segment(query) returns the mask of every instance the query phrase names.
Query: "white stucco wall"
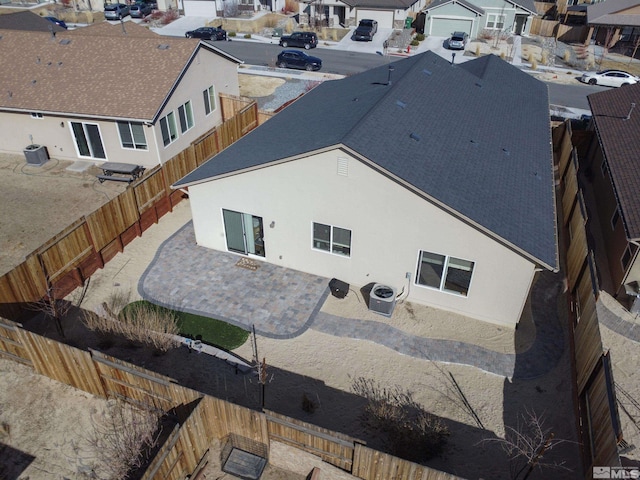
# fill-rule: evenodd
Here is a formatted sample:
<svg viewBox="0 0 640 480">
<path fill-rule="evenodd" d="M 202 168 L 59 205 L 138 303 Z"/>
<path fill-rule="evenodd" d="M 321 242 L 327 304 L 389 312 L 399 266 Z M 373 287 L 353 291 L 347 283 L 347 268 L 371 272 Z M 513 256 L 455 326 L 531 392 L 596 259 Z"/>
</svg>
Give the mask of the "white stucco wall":
<svg viewBox="0 0 640 480">
<path fill-rule="evenodd" d="M 189 187 L 197 244 L 227 252 L 222 214 L 222 208 L 263 217 L 266 261 L 278 265 L 345 281 L 356 288 L 373 282 L 388 284 L 400 290 L 407 287 L 406 272 L 411 276 L 409 300 L 456 312 L 482 320 L 513 327 L 519 319 L 534 273 L 534 265 L 477 230 L 457 219 L 357 160 L 338 150 Z M 468 297 L 443 292 L 414 284 L 420 249 L 476 262 Z M 352 230 L 351 258 L 312 249 L 312 221 Z M 337 157 L 349 158 L 348 176 L 337 175 Z"/>
</svg>

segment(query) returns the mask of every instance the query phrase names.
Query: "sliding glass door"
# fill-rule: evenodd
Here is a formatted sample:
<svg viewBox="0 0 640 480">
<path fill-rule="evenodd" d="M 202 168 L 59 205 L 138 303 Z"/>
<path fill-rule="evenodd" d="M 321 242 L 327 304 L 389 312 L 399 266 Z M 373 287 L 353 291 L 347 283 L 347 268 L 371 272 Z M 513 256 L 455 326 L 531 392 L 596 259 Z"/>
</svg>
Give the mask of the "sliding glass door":
<svg viewBox="0 0 640 480">
<path fill-rule="evenodd" d="M 263 233 L 263 219 L 259 217 L 244 213 L 227 210 L 223 210 L 223 215 L 227 246 L 228 250 L 234 252 L 244 254 L 250 254 L 265 257 L 265 252 Z"/>
</svg>

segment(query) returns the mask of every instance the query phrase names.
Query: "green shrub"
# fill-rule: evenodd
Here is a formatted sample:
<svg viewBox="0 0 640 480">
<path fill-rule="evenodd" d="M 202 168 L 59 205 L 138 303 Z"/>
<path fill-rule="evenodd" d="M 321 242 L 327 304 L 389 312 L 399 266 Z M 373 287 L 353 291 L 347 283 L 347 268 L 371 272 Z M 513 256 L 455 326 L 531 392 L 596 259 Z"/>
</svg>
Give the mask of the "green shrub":
<svg viewBox="0 0 640 480">
<path fill-rule="evenodd" d="M 245 40 L 246 39 L 248 39 L 252 38 L 252 37 L 251 33 L 248 33 L 244 35 Z"/>
<path fill-rule="evenodd" d="M 228 36 L 231 37 L 236 37 L 236 32 L 232 31 L 230 32 L 228 32 Z"/>
<path fill-rule="evenodd" d="M 416 40 L 420 41 L 424 41 L 425 39 L 425 35 L 421 33 L 418 33 L 415 37 Z"/>
<path fill-rule="evenodd" d="M 412 46 L 417 46 L 419 45 L 419 41 L 417 39 L 413 39 L 410 44 Z"/>
</svg>

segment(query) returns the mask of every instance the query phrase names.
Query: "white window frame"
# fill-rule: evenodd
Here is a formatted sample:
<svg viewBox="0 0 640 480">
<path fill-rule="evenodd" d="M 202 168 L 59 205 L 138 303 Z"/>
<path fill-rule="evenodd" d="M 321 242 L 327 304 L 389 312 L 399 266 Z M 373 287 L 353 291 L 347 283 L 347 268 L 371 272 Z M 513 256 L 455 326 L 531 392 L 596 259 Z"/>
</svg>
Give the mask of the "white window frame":
<svg viewBox="0 0 640 480">
<path fill-rule="evenodd" d="M 420 250 L 418 254 L 417 266 L 415 280 L 415 285 L 419 287 L 435 290 L 462 297 L 468 298 L 472 283 L 476 262 L 448 255 L 441 254 L 425 250 Z M 466 262 L 471 264 L 470 269 L 471 274 L 469 278 L 468 286 L 465 293 L 445 288 L 450 266 L 456 261 Z M 440 275 L 439 284 L 437 287 L 420 283 L 423 253 L 429 254 L 443 258 L 442 269 L 442 274 Z"/>
<path fill-rule="evenodd" d="M 141 122 L 117 121 L 116 124 L 121 145 L 122 148 L 128 150 L 148 150 L 148 144 L 146 140 L 146 135 L 144 130 L 144 126 Z M 140 127 L 144 143 L 140 143 L 136 142 L 136 138 L 133 131 L 133 126 Z M 126 128 L 131 139 L 130 146 L 124 144 L 130 142 L 125 142 L 125 138 L 123 140 L 121 127 Z"/>
<path fill-rule="evenodd" d="M 351 253 L 353 241 L 353 235 L 352 230 L 346 228 L 318 222 L 312 222 L 312 249 L 318 251 L 349 258 L 351 257 Z M 316 225 L 329 228 L 329 239 L 319 238 L 315 238 L 315 227 Z M 336 229 L 344 231 L 349 233 L 349 244 L 340 243 L 335 240 L 336 234 Z M 327 248 L 320 247 L 323 244 L 327 244 Z M 349 251 L 346 254 L 344 251 L 345 249 Z"/>
<path fill-rule="evenodd" d="M 180 125 L 180 129 L 182 134 L 186 133 L 189 130 L 194 127 L 194 121 L 193 110 L 191 100 L 190 100 L 181 105 L 178 108 L 178 116 Z"/>
<path fill-rule="evenodd" d="M 502 30 L 504 27 L 506 19 L 506 15 L 497 13 L 487 13 L 486 29 L 495 30 Z M 498 27 L 499 23 L 502 26 Z"/>
<path fill-rule="evenodd" d="M 163 142 L 165 148 L 166 147 L 178 140 L 178 131 L 175 113 L 173 110 L 159 120 Z M 166 139 L 163 130 L 163 124 L 169 136 Z"/>
<path fill-rule="evenodd" d="M 217 108 L 216 100 L 215 95 L 215 89 L 213 84 L 203 91 L 203 96 L 205 108 L 205 112 L 206 116 L 207 116 L 214 112 Z"/>
<path fill-rule="evenodd" d="M 70 130 L 77 154 L 81 158 L 86 158 L 103 160 L 107 159 L 106 151 L 102 137 L 99 124 L 88 122 L 81 122 L 69 121 Z M 74 127 L 74 123 L 82 126 L 83 134 L 87 143 L 87 147 L 89 151 L 89 155 L 83 155 L 80 150 Z M 90 136 L 87 126 L 92 126 L 96 127 L 97 132 L 102 150 L 103 156 L 96 156 L 96 152 L 94 150 L 94 144 L 90 140 L 91 134 Z"/>
</svg>

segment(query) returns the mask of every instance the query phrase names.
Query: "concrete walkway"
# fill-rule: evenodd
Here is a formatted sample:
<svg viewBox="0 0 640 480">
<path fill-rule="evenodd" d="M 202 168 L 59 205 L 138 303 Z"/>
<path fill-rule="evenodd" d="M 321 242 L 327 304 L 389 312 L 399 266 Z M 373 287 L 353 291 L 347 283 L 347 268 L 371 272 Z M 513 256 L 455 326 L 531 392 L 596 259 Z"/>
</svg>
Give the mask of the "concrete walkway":
<svg viewBox="0 0 640 480">
<path fill-rule="evenodd" d="M 249 330 L 254 327 L 259 335 L 281 339 L 294 338 L 309 329 L 336 336 L 374 342 L 406 355 L 441 362 L 470 365 L 491 373 L 511 378 L 528 379 L 544 375 L 556 366 L 566 346 L 565 336 L 558 316 L 558 303 L 562 278 L 545 271 L 535 283 L 532 293 L 532 309 L 537 336 L 531 348 L 522 354 L 503 354 L 472 344 L 459 341 L 427 338 L 409 334 L 385 323 L 343 318 L 320 311 L 329 293 L 328 285 L 329 279 L 273 265 L 230 253 L 217 251 L 196 245 L 192 222 L 188 223 L 163 243 L 139 281 L 138 290 L 143 298 L 174 309 L 216 318 Z"/>
</svg>

